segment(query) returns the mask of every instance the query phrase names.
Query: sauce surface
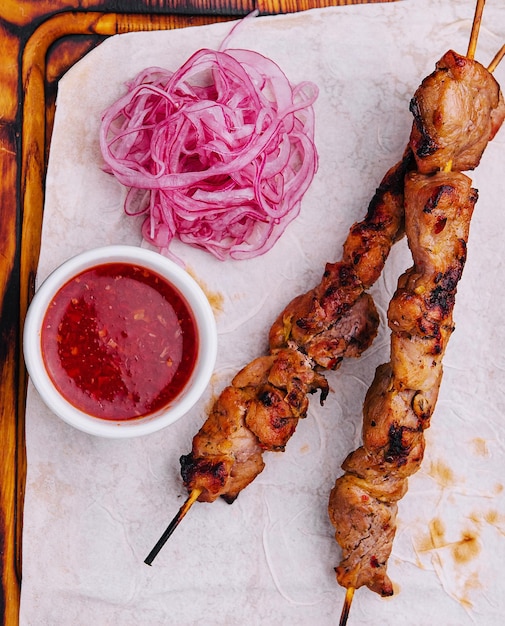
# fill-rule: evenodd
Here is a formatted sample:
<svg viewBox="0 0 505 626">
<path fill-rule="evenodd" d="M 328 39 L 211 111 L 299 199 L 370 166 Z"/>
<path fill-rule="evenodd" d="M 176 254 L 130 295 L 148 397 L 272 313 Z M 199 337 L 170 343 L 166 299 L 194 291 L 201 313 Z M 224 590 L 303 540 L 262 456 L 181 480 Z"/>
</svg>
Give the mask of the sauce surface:
<svg viewBox="0 0 505 626">
<path fill-rule="evenodd" d="M 88 414 L 105 419 L 126 420 L 151 414 L 163 408 L 179 395 L 192 374 L 198 351 L 198 339 L 195 321 L 186 301 L 178 291 L 164 279 L 155 273 L 128 263 L 108 263 L 86 270 L 64 285 L 54 297 L 45 315 L 41 337 L 43 358 L 49 375 L 60 392 L 70 403 Z"/>
</svg>

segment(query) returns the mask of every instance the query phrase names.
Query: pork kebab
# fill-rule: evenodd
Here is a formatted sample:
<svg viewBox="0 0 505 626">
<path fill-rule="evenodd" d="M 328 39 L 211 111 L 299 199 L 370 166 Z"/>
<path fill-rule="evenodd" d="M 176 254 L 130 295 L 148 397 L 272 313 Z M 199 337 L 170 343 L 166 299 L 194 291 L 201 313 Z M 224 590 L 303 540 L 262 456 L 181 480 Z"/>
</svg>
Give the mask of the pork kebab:
<svg viewBox="0 0 505 626">
<path fill-rule="evenodd" d="M 457 287 L 465 264 L 470 222 L 478 194 L 468 177 L 461 172 L 477 168 L 486 145 L 497 133 L 505 117 L 505 103 L 499 86 L 489 70 L 473 59 L 473 55 L 464 56 L 449 50 L 439 61 L 434 72 L 422 81 L 409 105 L 414 118 L 409 144 L 416 161 L 416 171 L 407 172 L 405 179 L 405 230 L 414 265 L 401 276 L 388 310 L 388 320 L 391 331 L 390 361 L 378 368 L 364 402 L 363 415 L 362 446 L 350 454 L 343 463 L 344 474 L 338 478 L 330 494 L 329 515 L 336 530 L 336 539 L 342 550 L 341 562 L 336 569 L 337 582 L 348 589 L 346 602 L 349 606 L 353 590 L 364 585 L 383 596 L 393 595 L 393 585 L 386 572 L 396 528 L 397 503 L 407 491 L 409 477 L 420 468 L 425 447 L 424 433 L 434 412 L 442 376 L 442 359 L 454 326 L 453 311 Z"/>
<path fill-rule="evenodd" d="M 289 303 L 269 331 L 269 354 L 255 359 L 238 373 L 217 399 L 207 420 L 194 438 L 191 453 L 181 457 L 182 477 L 188 490 L 200 490 L 198 500 L 210 502 L 221 496 L 230 503 L 264 468 L 263 452 L 268 451 L 283 451 L 296 428 L 299 419 L 307 416 L 308 394 L 320 390 L 322 404 L 328 394 L 328 384 L 320 370 L 337 369 L 344 357 L 359 357 L 372 342 L 376 334 L 379 320 L 372 298 L 366 291 L 379 276 L 392 244 L 403 232 L 403 180 L 406 172 L 415 166 L 410 151 L 385 177 L 371 202 L 365 219 L 352 227 L 345 243 L 342 262 L 327 264 L 321 281 L 317 286 Z"/>
<path fill-rule="evenodd" d="M 377 333 L 379 317 L 372 298 L 367 292 L 380 275 L 392 245 L 404 235 L 403 190 L 405 174 L 416 167 L 411 150 L 407 149 L 401 160 L 387 172 L 376 191 L 363 220 L 353 225 L 344 243 L 341 261 L 327 264 L 320 283 L 309 291 L 293 299 L 274 322 L 269 333 L 269 352 L 246 365 L 216 399 L 205 422 L 193 439 L 191 452 L 180 459 L 182 479 L 190 495 L 146 559 L 145 563 L 150 564 L 173 531 L 195 501 L 212 502 L 220 497 L 231 504 L 241 491 L 259 475 L 265 466 L 263 455 L 265 451 L 283 451 L 296 428 L 299 420 L 307 415 L 309 394 L 319 391 L 322 404 L 330 390 L 322 370 L 336 370 L 345 357 L 359 357 L 371 344 Z"/>
</svg>

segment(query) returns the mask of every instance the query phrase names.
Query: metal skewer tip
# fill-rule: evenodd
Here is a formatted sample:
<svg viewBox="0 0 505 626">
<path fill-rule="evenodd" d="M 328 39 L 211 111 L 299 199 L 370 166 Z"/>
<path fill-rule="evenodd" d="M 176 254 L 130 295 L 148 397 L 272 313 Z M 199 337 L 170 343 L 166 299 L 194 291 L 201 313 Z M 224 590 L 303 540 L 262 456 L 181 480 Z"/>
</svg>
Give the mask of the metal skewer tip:
<svg viewBox="0 0 505 626">
<path fill-rule="evenodd" d="M 355 589 L 352 587 L 347 587 L 346 593 L 343 607 L 339 623 L 339 626 L 346 626 L 350 611 L 352 602 L 354 595 Z"/>
<path fill-rule="evenodd" d="M 154 559 L 182 520 L 191 507 L 198 498 L 201 492 L 199 489 L 195 489 L 190 492 L 188 497 L 168 526 L 156 544 L 150 552 L 144 561 L 145 564 L 151 566 Z"/>
<path fill-rule="evenodd" d="M 476 50 L 479 31 L 481 23 L 485 0 L 477 0 L 476 8 L 473 21 L 467 54 L 467 58 L 472 59 L 474 58 Z"/>
</svg>

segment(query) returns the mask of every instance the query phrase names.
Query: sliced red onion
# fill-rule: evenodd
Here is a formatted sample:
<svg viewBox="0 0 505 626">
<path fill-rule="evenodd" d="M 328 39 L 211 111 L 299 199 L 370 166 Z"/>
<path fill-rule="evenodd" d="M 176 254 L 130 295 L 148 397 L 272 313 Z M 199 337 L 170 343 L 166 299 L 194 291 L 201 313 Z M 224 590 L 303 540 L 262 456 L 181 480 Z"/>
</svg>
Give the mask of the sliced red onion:
<svg viewBox="0 0 505 626">
<path fill-rule="evenodd" d="M 166 253 L 173 238 L 207 250 L 221 260 L 253 258 L 269 250 L 299 212 L 301 200 L 316 172 L 318 159 L 314 141 L 314 103 L 319 91 L 313 83 L 305 82 L 293 86 L 279 67 L 271 60 L 256 52 L 237 49 L 219 50 L 202 49 L 196 52 L 175 72 L 154 67 L 145 69 L 129 84 L 127 93 L 104 112 L 100 133 L 100 143 L 107 170 L 129 189 L 124 210 L 131 215 L 146 214 L 142 236 Z"/>
</svg>

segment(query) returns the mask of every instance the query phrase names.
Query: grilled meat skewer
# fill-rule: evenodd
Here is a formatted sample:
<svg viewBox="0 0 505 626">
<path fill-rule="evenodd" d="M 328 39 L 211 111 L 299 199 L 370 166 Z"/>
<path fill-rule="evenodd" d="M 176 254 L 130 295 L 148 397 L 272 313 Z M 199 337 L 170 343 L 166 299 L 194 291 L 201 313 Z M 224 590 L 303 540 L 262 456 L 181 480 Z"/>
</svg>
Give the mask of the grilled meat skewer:
<svg viewBox="0 0 505 626">
<path fill-rule="evenodd" d="M 392 245 L 403 236 L 403 180 L 406 173 L 416 167 L 411 151 L 407 149 L 401 161 L 387 172 L 370 203 L 365 218 L 351 227 L 343 246 L 343 253 L 341 262 L 327 264 L 321 281 L 316 287 L 292 300 L 281 313 L 270 329 L 269 344 L 271 349 L 295 344 L 311 357 L 317 364 L 326 369 L 336 369 L 344 356 L 331 338 L 341 334 L 333 328 L 356 304 L 363 295 L 376 281 L 380 275 Z"/>
<path fill-rule="evenodd" d="M 424 80 L 416 92 L 410 106 L 414 119 L 410 141 L 418 172 L 408 172 L 405 181 L 405 229 L 414 264 L 401 278 L 388 310 L 388 318 L 391 331 L 391 361 L 379 367 L 365 400 L 363 411 L 363 445 L 347 457 L 342 467 L 345 472 L 336 482 L 329 499 L 329 516 L 336 530 L 336 539 L 342 549 L 342 559 L 336 570 L 338 583 L 349 589 L 365 586 L 384 596 L 392 595 L 394 589 L 386 571 L 396 528 L 397 503 L 407 491 L 408 477 L 419 469 L 424 455 L 424 434 L 434 410 L 442 377 L 442 359 L 454 326 L 452 315 L 457 287 L 465 262 L 470 220 L 477 197 L 468 177 L 452 168 L 474 169 L 478 164 L 488 141 L 494 137 L 505 117 L 505 104 L 498 84 L 491 74 L 478 62 L 450 51 L 437 64 L 435 71 Z"/>
<path fill-rule="evenodd" d="M 429 177 L 413 172 L 406 179 L 406 230 L 415 265 L 401 277 L 388 312 L 389 325 L 392 331 L 391 362 L 378 368 L 364 404 L 363 446 L 348 456 L 343 465 L 345 473 L 332 490 L 329 507 L 330 517 L 336 528 L 336 537 L 343 550 L 343 558 L 337 570 L 337 581 L 344 586 L 358 588 L 364 584 L 382 595 L 391 595 L 393 591 L 386 569 L 394 535 L 397 501 L 406 493 L 408 477 L 419 469 L 424 453 L 424 430 L 429 426 L 442 376 L 442 359 L 454 325 L 452 315 L 457 285 L 463 271 L 471 215 L 477 196 L 469 178 L 460 173 L 438 173 Z"/>
<path fill-rule="evenodd" d="M 489 125 L 480 124 L 481 137 L 464 129 L 455 154 L 456 162 L 463 157 L 470 168 L 478 165 L 483 144 L 493 137 L 502 121 L 505 109 L 499 87 L 490 73 L 482 66 L 450 51 L 440 61 L 436 70 L 417 91 L 411 104 L 415 119 L 410 144 L 401 161 L 387 172 L 370 203 L 365 219 L 352 226 L 343 247 L 343 256 L 340 262 L 328 264 L 319 285 L 291 301 L 272 325 L 269 335 L 270 354 L 275 355 L 277 350 L 284 348 L 297 351 L 293 358 L 311 369 L 337 369 L 345 356 L 358 356 L 372 343 L 378 324 L 378 316 L 372 300 L 365 291 L 378 279 L 393 243 L 403 236 L 404 210 L 403 184 L 405 175 L 421 163 L 435 162 L 439 152 L 445 148 L 444 139 L 448 129 L 441 121 L 457 96 L 468 95 L 476 104 L 482 118 L 488 113 Z M 251 384 L 246 391 L 237 392 L 235 383 L 223 391 L 225 397 L 217 399 L 206 422 L 194 438 L 191 453 L 181 457 L 181 473 L 187 490 L 200 489 L 199 501 L 212 501 L 221 495 L 229 502 L 263 470 L 264 463 L 260 457 L 263 450 L 283 450 L 290 436 L 294 433 L 299 416 L 294 415 L 284 406 L 284 414 L 278 415 L 286 387 L 275 387 L 270 394 L 263 394 Z M 432 123 L 425 122 L 422 114 L 427 102 L 433 109 Z M 231 422 L 242 436 L 236 438 L 227 430 Z M 263 424 L 255 428 L 254 423 L 261 416 Z M 472 117 L 468 125 L 472 129 L 476 119 Z M 216 449 L 212 439 L 222 442 Z M 245 453 L 244 437 L 249 444 Z M 461 115 L 467 110 L 461 106 Z M 222 450 L 226 449 L 226 462 Z"/>
<path fill-rule="evenodd" d="M 327 265 L 320 284 L 292 301 L 274 323 L 269 334 L 270 352 L 245 366 L 215 401 L 206 421 L 193 439 L 191 453 L 181 457 L 181 474 L 188 491 L 200 490 L 198 500 L 211 502 L 221 496 L 229 503 L 264 469 L 263 451 L 283 451 L 300 418 L 305 417 L 308 405 L 307 394 L 320 390 L 322 404 L 328 392 L 327 382 L 320 369 L 337 369 L 344 357 L 359 357 L 371 344 L 376 335 L 379 319 L 373 300 L 365 291 L 379 276 L 392 244 L 403 235 L 403 181 L 406 172 L 414 168 L 414 158 L 408 149 L 402 160 L 387 173 L 374 195 L 364 219 L 352 227 L 345 243 L 342 262 Z"/>
<path fill-rule="evenodd" d="M 237 374 L 216 400 L 207 420 L 193 440 L 192 454 L 181 457 L 181 470 L 184 482 L 189 490 L 200 489 L 199 501 L 213 502 L 220 495 L 229 503 L 233 502 L 241 490 L 245 487 L 263 470 L 264 463 L 262 455 L 265 450 L 283 450 L 287 441 L 295 430 L 298 420 L 306 415 L 308 401 L 306 395 L 320 389 L 322 403 L 328 392 L 327 380 L 312 369 L 310 361 L 297 350 L 285 349 L 254 360 Z"/>
</svg>

